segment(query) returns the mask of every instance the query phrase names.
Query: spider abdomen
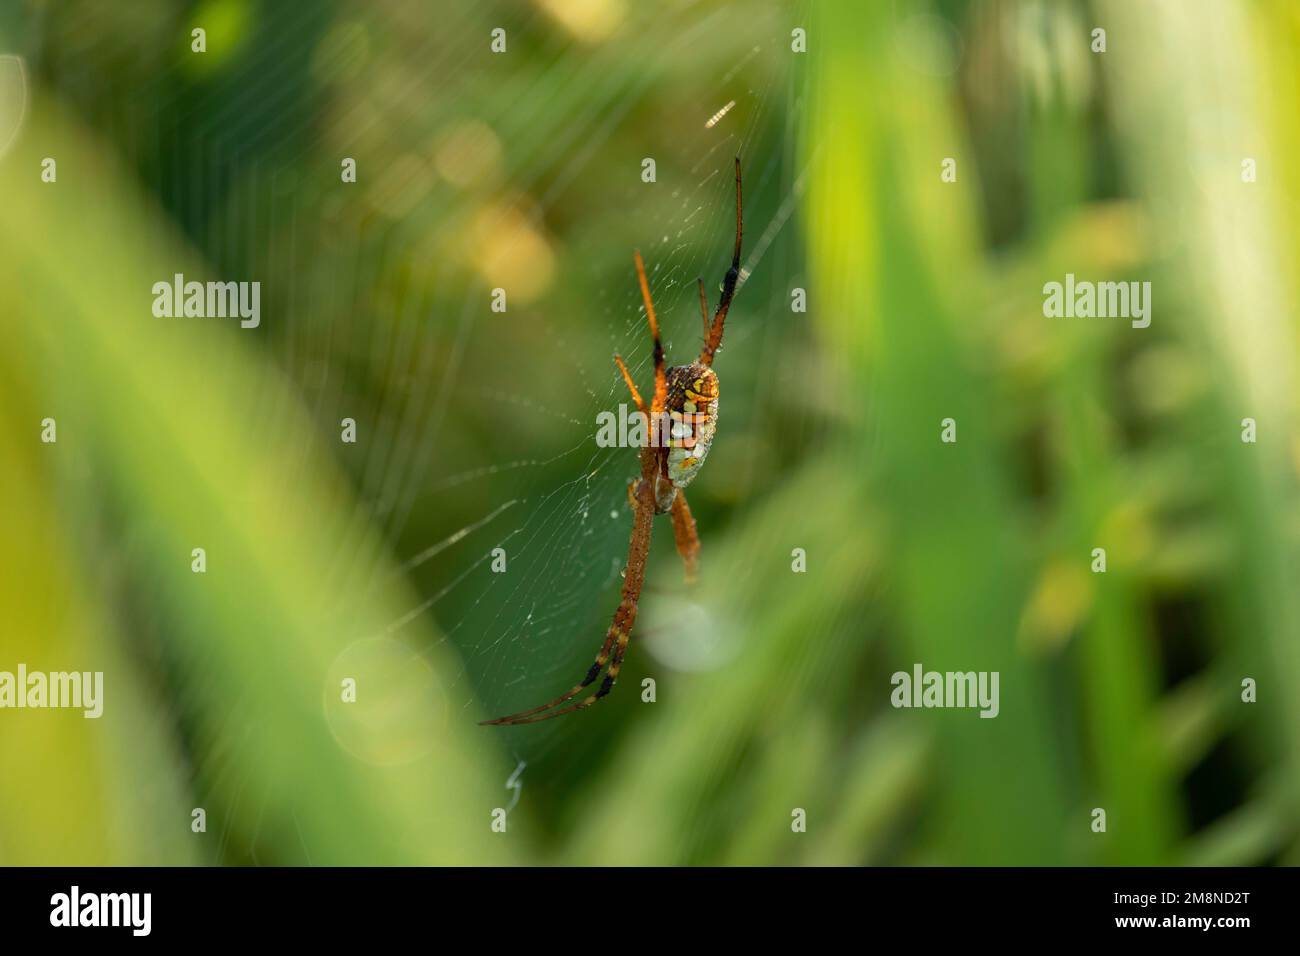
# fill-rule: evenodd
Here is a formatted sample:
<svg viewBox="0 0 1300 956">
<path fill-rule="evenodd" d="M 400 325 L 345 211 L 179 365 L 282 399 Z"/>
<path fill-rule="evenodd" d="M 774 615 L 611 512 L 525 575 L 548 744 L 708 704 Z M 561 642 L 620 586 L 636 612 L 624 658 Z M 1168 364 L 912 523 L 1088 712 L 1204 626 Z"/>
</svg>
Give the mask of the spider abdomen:
<svg viewBox="0 0 1300 956">
<path fill-rule="evenodd" d="M 694 479 L 708 454 L 716 430 L 719 392 L 717 376 L 708 366 L 695 363 L 689 366 L 674 367 L 667 371 L 668 396 L 667 409 L 670 419 L 670 439 L 668 455 L 668 476 L 676 488 L 684 488 Z"/>
</svg>

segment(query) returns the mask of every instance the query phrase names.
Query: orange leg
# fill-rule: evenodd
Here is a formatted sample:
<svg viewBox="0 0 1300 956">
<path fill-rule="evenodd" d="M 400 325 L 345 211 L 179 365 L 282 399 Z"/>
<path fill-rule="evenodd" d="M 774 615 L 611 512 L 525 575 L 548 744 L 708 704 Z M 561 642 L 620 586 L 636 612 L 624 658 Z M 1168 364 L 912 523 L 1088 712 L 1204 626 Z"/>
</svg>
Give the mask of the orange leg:
<svg viewBox="0 0 1300 956">
<path fill-rule="evenodd" d="M 692 515 L 683 490 L 678 489 L 671 511 L 674 534 L 677 549 L 685 564 L 685 578 L 688 585 L 695 583 L 697 577 L 698 559 L 700 544 L 695 521 Z"/>
<path fill-rule="evenodd" d="M 534 723 L 590 707 L 608 694 L 616 682 L 637 615 L 638 604 L 644 580 L 651 535 L 651 524 L 655 514 L 652 485 L 647 478 L 638 483 L 634 509 L 634 518 L 621 601 L 615 613 L 602 645 L 584 678 L 566 693 L 544 704 L 513 714 L 482 722 L 488 725 L 509 725 Z M 609 662 L 609 670 L 595 693 L 575 701 L 597 678 Z M 653 458 L 643 453 L 643 469 L 653 478 Z"/>
</svg>

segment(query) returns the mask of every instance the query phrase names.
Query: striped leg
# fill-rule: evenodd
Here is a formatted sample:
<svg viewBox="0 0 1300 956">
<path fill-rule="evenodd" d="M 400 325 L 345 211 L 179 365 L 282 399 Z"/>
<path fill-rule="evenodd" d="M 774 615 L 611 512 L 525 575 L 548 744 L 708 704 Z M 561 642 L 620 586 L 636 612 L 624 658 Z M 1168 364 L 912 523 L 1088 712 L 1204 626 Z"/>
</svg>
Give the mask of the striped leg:
<svg viewBox="0 0 1300 956">
<path fill-rule="evenodd" d="M 596 693 L 560 709 L 546 713 L 539 713 L 535 716 L 524 716 L 537 711 L 528 711 L 510 718 L 502 718 L 482 723 L 511 725 L 533 723 L 557 717 L 590 707 L 608 694 L 616 682 L 630 636 L 630 630 L 624 629 L 619 632 L 617 644 L 609 670 Z M 572 698 L 571 696 L 556 701 L 559 703 Z"/>
<path fill-rule="evenodd" d="M 639 484 L 622 597 L 599 653 L 582 681 L 566 693 L 545 704 L 520 712 L 479 723 L 490 725 L 505 725 L 533 723 L 592 706 L 612 689 L 636 619 L 638 603 L 644 580 L 653 519 L 655 513 L 652 481 L 643 479 Z M 594 682 L 610 659 L 611 647 L 615 655 L 609 671 L 596 693 L 559 710 L 550 710 L 577 697 Z M 653 449 L 643 449 L 643 468 L 647 454 Z"/>
<path fill-rule="evenodd" d="M 635 266 L 652 337 L 655 383 L 655 388 L 651 408 L 656 413 L 663 410 L 667 396 L 666 377 L 664 355 L 643 261 L 638 249 L 634 254 Z"/>
<path fill-rule="evenodd" d="M 544 714 L 517 720 L 507 720 L 503 722 L 514 724 L 532 723 L 560 716 L 592 706 L 608 694 L 616 684 L 630 638 L 632 622 L 636 614 L 635 602 L 630 609 L 630 615 L 626 627 L 619 632 L 608 672 L 596 693 L 559 710 Z"/>
<path fill-rule="evenodd" d="M 740 274 L 740 257 L 742 246 L 742 204 L 740 159 L 736 156 L 735 165 L 736 209 L 736 232 L 732 264 L 724 276 L 722 291 L 712 324 L 707 333 L 705 343 L 698 359 L 699 364 L 711 366 L 722 339 L 724 322 L 732 301 Z"/>
</svg>

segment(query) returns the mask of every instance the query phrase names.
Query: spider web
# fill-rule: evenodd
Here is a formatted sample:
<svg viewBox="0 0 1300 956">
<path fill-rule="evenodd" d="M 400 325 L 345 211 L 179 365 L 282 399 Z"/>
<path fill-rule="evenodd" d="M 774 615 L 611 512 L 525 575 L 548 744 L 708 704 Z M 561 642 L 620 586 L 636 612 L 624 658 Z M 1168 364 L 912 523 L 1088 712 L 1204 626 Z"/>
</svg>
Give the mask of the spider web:
<svg viewBox="0 0 1300 956">
<path fill-rule="evenodd" d="M 624 10 L 624 21 L 599 37 L 562 19 L 556 4 L 444 5 L 436 19 L 424 3 L 269 6 L 256 37 L 228 43 L 214 31 L 207 60 L 119 63 L 121 48 L 171 48 L 154 21 L 102 24 L 89 6 L 34 22 L 27 59 L 112 142 L 221 276 L 270 278 L 261 346 L 292 383 L 353 482 L 358 524 L 380 529 L 413 600 L 380 634 L 363 633 L 339 664 L 377 666 L 408 694 L 441 696 L 448 720 L 474 721 L 549 700 L 585 674 L 617 604 L 631 523 L 625 483 L 638 471 L 636 450 L 596 446 L 598 415 L 631 403 L 611 356 L 622 353 L 643 392 L 651 388 L 651 346 L 631 257 L 637 247 L 645 257 L 669 366 L 694 360 L 702 340 L 696 278 L 704 278 L 712 311 L 734 240 L 733 156 L 744 164 L 745 238 L 740 285 L 716 364 L 724 393 L 715 462 L 689 490 L 702 541 L 705 578 L 729 570 L 710 564 L 710 536 L 761 482 L 761 466 L 745 449 L 764 407 L 778 400 L 763 391 L 791 333 L 788 290 L 801 282 L 794 213 L 803 180 L 795 146 L 804 79 L 789 38 L 806 11 L 777 1 L 727 9 Z M 513 808 L 523 789 L 564 791 L 564 768 L 637 715 L 641 677 L 719 668 L 737 648 L 707 638 L 665 522 L 656 527 L 638 621 L 620 687 L 597 711 L 530 729 L 488 730 L 514 758 L 500 799 Z M 196 800 L 220 791 L 233 803 L 213 836 L 218 859 L 260 862 L 263 794 L 236 756 L 255 733 L 235 699 L 213 750 L 193 753 Z M 339 593 L 371 589 L 392 572 L 364 562 L 344 539 L 331 559 Z M 431 743 L 418 729 L 380 753 L 339 731 L 339 744 L 372 763 L 416 760 Z M 484 50 L 492 27 L 506 28 L 510 52 L 494 58 Z M 339 156 L 356 157 L 358 181 L 340 189 Z M 438 646 L 460 667 L 436 672 L 422 658 Z M 340 422 L 355 419 L 358 443 L 337 445 Z M 508 292 L 505 313 L 489 309 L 496 286 Z M 656 182 L 642 182 L 642 159 L 655 160 Z M 297 828 L 304 864 L 313 862 L 312 848 Z M 505 551 L 506 571 L 493 571 L 494 548 Z M 88 53 L 78 36 L 98 36 Z M 285 410 L 258 407 L 272 421 Z"/>
<path fill-rule="evenodd" d="M 401 549 L 422 599 L 390 627 L 397 634 L 417 620 L 432 619 L 464 665 L 442 687 L 452 713 L 467 721 L 533 706 L 572 686 L 587 670 L 618 602 L 631 524 L 625 484 L 638 470 L 636 450 L 596 446 L 597 415 L 631 403 L 611 356 L 622 353 L 643 392 L 651 387 L 652 358 L 646 321 L 632 266 L 633 247 L 645 256 L 669 366 L 693 361 L 703 339 L 695 278 L 704 277 L 711 315 L 734 236 L 733 155 L 742 159 L 746 222 L 741 284 L 716 368 L 724 385 L 719 442 L 752 428 L 765 363 L 780 360 L 772 320 L 787 313 L 794 231 L 788 228 L 802 183 L 793 148 L 801 81 L 788 70 L 790 21 L 763 17 L 718 58 L 710 41 L 723 21 L 715 14 L 683 18 L 659 31 L 667 41 L 646 65 L 647 84 L 601 106 L 581 106 L 546 135 L 581 142 L 580 148 L 514 172 L 511 183 L 529 192 L 520 202 L 548 229 L 562 219 L 566 263 L 587 271 L 575 276 L 569 268 L 554 277 L 553 294 L 500 315 L 487 311 L 482 288 L 466 288 L 461 313 L 434 318 L 455 336 L 437 375 L 438 408 L 421 442 L 426 451 L 466 409 L 502 436 L 463 456 L 433 455 L 426 470 L 392 499 L 390 533 L 401 542 L 416 540 L 415 527 L 437 536 L 433 543 Z M 661 679 L 676 669 L 716 669 L 738 650 L 700 617 L 704 612 L 685 590 L 667 521 L 657 523 L 632 651 L 617 691 L 600 708 L 634 718 L 643 675 Z M 751 462 L 734 454 L 740 468 L 710 490 L 711 468 L 690 489 L 708 565 L 710 528 L 727 513 L 718 500 L 743 496 L 756 479 Z M 637 119 L 672 58 L 692 57 L 691 82 L 677 92 L 675 114 L 644 124 Z M 571 739 L 566 720 L 508 733 L 511 752 L 530 764 Z M 528 389 L 491 358 L 494 350 L 526 353 Z M 597 197 L 584 185 L 598 169 L 619 169 Z M 655 159 L 657 182 L 641 181 L 641 157 Z M 505 572 L 493 572 L 494 548 L 504 551 Z M 584 294 L 567 296 L 555 289 L 576 282 Z M 567 214 L 568 203 L 595 214 Z M 390 468 L 379 482 L 396 480 Z"/>
</svg>

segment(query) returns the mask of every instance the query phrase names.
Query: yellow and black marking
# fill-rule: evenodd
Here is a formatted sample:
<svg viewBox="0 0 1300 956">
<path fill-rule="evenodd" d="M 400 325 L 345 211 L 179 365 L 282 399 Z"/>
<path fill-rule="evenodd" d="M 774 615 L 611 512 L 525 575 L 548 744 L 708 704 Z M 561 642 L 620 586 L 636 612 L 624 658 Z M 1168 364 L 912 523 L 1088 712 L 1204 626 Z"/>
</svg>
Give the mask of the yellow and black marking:
<svg viewBox="0 0 1300 956">
<path fill-rule="evenodd" d="M 673 367 L 667 373 L 667 408 L 672 424 L 668 456 L 668 475 L 676 488 L 685 488 L 698 473 L 709 451 L 716 429 L 719 389 L 717 376 L 710 368 L 698 362 L 688 366 Z"/>
</svg>

